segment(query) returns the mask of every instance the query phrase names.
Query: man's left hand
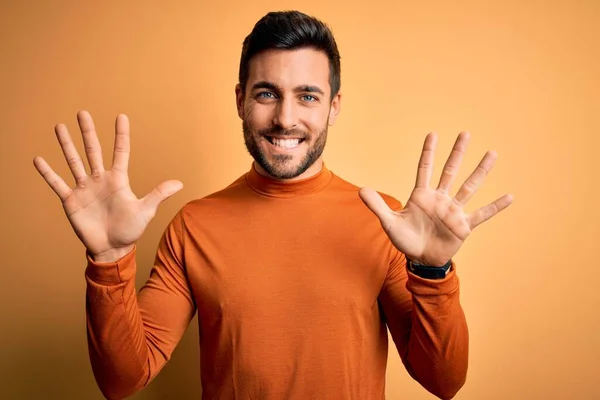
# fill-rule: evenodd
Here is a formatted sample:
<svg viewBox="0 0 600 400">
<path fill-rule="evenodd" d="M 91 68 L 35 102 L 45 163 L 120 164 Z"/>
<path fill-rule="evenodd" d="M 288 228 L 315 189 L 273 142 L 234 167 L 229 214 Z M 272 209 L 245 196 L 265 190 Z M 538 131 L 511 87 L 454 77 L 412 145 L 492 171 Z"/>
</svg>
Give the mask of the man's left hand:
<svg viewBox="0 0 600 400">
<path fill-rule="evenodd" d="M 507 194 L 469 214 L 462 209 L 476 192 L 493 166 L 497 157 L 495 152 L 488 151 L 472 174 L 467 178 L 453 198 L 448 194 L 455 178 L 470 138 L 468 132 L 462 132 L 458 136 L 451 153 L 444 167 L 437 189 L 430 187 L 437 136 L 432 132 L 426 137 L 419 162 L 415 187 L 403 209 L 399 211 L 393 211 L 376 191 L 368 188 L 361 188 L 359 195 L 368 207 L 376 214 L 392 243 L 409 259 L 414 262 L 431 266 L 441 266 L 451 260 L 473 229 L 509 206 L 513 200 L 513 196 Z"/>
</svg>

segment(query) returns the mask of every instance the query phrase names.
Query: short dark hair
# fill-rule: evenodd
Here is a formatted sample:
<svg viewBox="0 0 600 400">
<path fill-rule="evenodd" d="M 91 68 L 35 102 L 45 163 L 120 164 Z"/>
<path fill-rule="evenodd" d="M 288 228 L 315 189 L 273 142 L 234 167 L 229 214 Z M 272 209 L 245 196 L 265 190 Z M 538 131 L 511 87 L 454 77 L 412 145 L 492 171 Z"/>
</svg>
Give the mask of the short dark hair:
<svg viewBox="0 0 600 400">
<path fill-rule="evenodd" d="M 329 60 L 330 71 L 329 78 L 332 99 L 339 92 L 341 84 L 340 57 L 336 42 L 330 28 L 326 24 L 314 17 L 309 16 L 299 11 L 281 11 L 277 12 L 270 12 L 261 18 L 255 25 L 252 31 L 245 39 L 243 43 L 239 72 L 239 82 L 243 93 L 245 91 L 249 75 L 249 64 L 252 57 L 263 51 L 273 49 L 288 49 L 311 48 L 325 52 Z"/>
</svg>

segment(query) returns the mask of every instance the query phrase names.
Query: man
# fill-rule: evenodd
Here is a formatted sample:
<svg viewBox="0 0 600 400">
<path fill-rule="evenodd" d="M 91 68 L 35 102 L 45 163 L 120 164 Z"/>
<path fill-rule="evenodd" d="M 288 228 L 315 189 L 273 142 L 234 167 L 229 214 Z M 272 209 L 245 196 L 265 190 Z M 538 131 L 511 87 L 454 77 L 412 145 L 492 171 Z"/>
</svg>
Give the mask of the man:
<svg viewBox="0 0 600 400">
<path fill-rule="evenodd" d="M 182 188 L 181 181 L 165 181 L 143 198 L 137 199 L 128 184 L 129 124 L 126 115 L 117 116 L 113 168 L 104 170 L 101 149 L 90 114 L 81 111 L 78 116 L 90 169 L 89 176 L 64 124 L 56 127 L 57 137 L 77 183 L 73 190 L 38 156 L 33 164 L 62 201 L 67 217 L 87 250 L 87 324 L 91 364 L 98 384 L 107 399 L 121 399 L 143 389 L 167 362 L 194 315 L 198 313 L 203 394 L 205 399 L 305 399 L 320 398 L 365 399 L 384 398 L 388 327 L 408 373 L 434 395 L 444 399 L 452 398 L 465 382 L 468 357 L 468 329 L 459 300 L 459 285 L 453 257 L 471 230 L 512 203 L 507 195 L 469 215 L 462 210 L 494 163 L 495 153 L 488 152 L 454 197 L 448 195 L 469 138 L 467 133 L 459 134 L 437 188 L 430 188 L 436 137 L 428 134 L 419 163 L 415 188 L 404 207 L 392 197 L 352 185 L 328 170 L 322 159 L 329 124 L 333 126 L 340 111 L 340 58 L 332 33 L 321 21 L 298 12 L 280 12 L 264 15 L 244 42 L 236 95 L 237 111 L 242 120 L 245 144 L 254 161 L 250 170 L 223 190 L 185 205 L 170 222 L 159 244 L 151 276 L 136 296 L 135 286 L 135 245 L 161 202 Z"/>
</svg>

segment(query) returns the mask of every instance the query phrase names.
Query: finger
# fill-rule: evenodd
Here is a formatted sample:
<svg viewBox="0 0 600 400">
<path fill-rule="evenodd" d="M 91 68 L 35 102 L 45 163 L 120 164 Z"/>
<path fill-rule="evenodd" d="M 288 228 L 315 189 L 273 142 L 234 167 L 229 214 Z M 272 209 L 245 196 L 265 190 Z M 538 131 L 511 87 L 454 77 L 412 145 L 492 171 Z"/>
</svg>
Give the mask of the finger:
<svg viewBox="0 0 600 400">
<path fill-rule="evenodd" d="M 459 204 L 464 205 L 469 201 L 479 188 L 494 165 L 497 158 L 497 155 L 495 151 L 489 151 L 484 156 L 476 168 L 463 184 L 457 193 L 455 197 Z"/>
<path fill-rule="evenodd" d="M 35 157 L 33 161 L 35 167 L 44 179 L 63 202 L 67 197 L 70 194 L 71 190 L 67 184 L 55 173 L 44 159 L 40 157 Z"/>
<path fill-rule="evenodd" d="M 122 113 L 116 118 L 115 129 L 115 139 L 112 169 L 127 173 L 128 168 L 129 157 L 130 151 L 130 127 L 128 117 Z"/>
<path fill-rule="evenodd" d="M 142 199 L 147 212 L 149 212 L 153 217 L 159 205 L 165 200 L 183 188 L 182 182 L 175 180 L 170 180 L 161 183 L 157 186 L 149 193 Z"/>
<path fill-rule="evenodd" d="M 77 115 L 78 122 L 83 138 L 86 155 L 90 166 L 91 175 L 96 175 L 104 171 L 101 148 L 95 128 L 95 126 L 90 114 L 86 111 L 80 111 Z"/>
<path fill-rule="evenodd" d="M 439 181 L 438 189 L 448 193 L 459 169 L 463 156 L 466 150 L 470 135 L 468 132 L 462 132 L 458 135 L 450 155 L 445 164 Z"/>
<path fill-rule="evenodd" d="M 509 206 L 513 201 L 513 195 L 508 194 L 499 198 L 492 203 L 479 209 L 473 213 L 468 217 L 471 229 L 473 229 L 484 222 L 488 220 Z"/>
<path fill-rule="evenodd" d="M 433 172 L 434 156 L 435 150 L 437 143 L 437 135 L 432 132 L 427 135 L 425 140 L 419 162 L 416 180 L 416 187 L 428 187 L 430 183 L 431 177 Z"/>
<path fill-rule="evenodd" d="M 392 222 L 393 212 L 381 196 L 381 195 L 374 190 L 369 188 L 361 188 L 359 192 L 360 197 L 366 205 L 379 219 L 386 232 Z"/>
<path fill-rule="evenodd" d="M 63 124 L 58 124 L 55 128 L 55 132 L 68 165 L 74 177 L 77 184 L 79 184 L 86 176 L 85 166 L 74 144 L 66 126 Z"/>
</svg>

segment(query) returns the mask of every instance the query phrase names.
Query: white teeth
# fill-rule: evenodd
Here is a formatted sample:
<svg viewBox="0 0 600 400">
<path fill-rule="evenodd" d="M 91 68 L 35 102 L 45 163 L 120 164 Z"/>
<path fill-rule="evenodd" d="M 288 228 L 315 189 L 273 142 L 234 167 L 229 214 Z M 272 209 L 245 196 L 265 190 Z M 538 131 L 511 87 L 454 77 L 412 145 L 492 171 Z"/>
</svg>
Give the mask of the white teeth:
<svg viewBox="0 0 600 400">
<path fill-rule="evenodd" d="M 298 139 L 285 139 L 272 138 L 272 143 L 277 146 L 280 147 L 287 148 L 289 149 L 294 148 L 299 144 L 300 140 Z"/>
</svg>

